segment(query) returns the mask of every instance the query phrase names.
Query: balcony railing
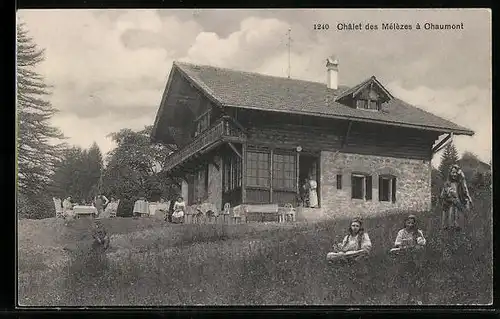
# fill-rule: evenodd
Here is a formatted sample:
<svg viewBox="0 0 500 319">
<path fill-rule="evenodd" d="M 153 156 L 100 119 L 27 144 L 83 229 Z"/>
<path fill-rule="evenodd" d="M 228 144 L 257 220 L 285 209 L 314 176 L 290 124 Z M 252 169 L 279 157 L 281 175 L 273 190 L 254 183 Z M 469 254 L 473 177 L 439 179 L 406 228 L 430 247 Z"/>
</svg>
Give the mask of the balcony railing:
<svg viewBox="0 0 500 319">
<path fill-rule="evenodd" d="M 213 126 L 202 132 L 197 136 L 188 144 L 183 147 L 179 150 L 171 154 L 166 160 L 165 169 L 169 170 L 180 164 L 196 153 L 205 151 L 212 146 L 226 138 L 234 138 L 241 139 L 245 137 L 245 135 L 241 128 L 238 127 L 229 116 L 224 116 L 216 122 Z"/>
</svg>

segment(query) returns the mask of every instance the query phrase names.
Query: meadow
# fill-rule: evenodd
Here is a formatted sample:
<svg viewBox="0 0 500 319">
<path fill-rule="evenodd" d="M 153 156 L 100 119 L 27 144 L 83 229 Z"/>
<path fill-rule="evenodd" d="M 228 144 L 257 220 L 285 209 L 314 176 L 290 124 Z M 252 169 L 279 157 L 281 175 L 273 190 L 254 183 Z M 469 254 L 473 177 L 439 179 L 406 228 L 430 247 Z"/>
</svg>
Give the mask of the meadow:
<svg viewBox="0 0 500 319">
<path fill-rule="evenodd" d="M 344 266 L 327 264 L 325 256 L 345 234 L 350 220 L 338 219 L 314 223 L 277 224 L 273 223 L 253 223 L 234 225 L 211 224 L 199 225 L 174 225 L 152 219 L 119 218 L 103 220 L 111 235 L 112 246 L 105 260 L 98 260 L 90 252 L 89 220 L 78 220 L 67 222 L 53 219 L 35 220 L 20 220 L 18 224 L 19 245 L 18 264 L 19 305 L 34 306 L 177 305 L 392 305 L 405 303 L 404 292 L 394 296 L 391 284 L 398 263 L 387 254 L 408 212 L 395 212 L 364 219 L 364 226 L 371 238 L 373 247 L 369 260 L 367 280 L 354 299 L 348 293 L 352 284 L 346 277 Z M 424 282 L 429 305 L 488 304 L 492 302 L 492 278 L 493 274 L 491 208 L 490 200 L 486 199 L 476 203 L 460 248 L 450 259 L 442 258 L 439 212 L 419 213 L 420 226 L 428 240 L 423 263 Z"/>
</svg>

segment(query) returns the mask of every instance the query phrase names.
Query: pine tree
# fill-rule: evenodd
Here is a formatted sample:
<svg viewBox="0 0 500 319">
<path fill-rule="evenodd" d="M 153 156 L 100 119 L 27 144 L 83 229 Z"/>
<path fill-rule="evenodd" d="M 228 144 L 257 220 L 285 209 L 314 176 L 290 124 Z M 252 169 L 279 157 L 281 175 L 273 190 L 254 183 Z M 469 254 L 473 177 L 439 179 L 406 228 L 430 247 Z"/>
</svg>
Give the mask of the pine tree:
<svg viewBox="0 0 500 319">
<path fill-rule="evenodd" d="M 96 196 L 99 191 L 99 182 L 101 178 L 101 174 L 103 162 L 102 155 L 98 146 L 95 142 L 87 151 L 78 147 L 72 147 L 64 152 L 64 160 L 57 166 L 53 176 L 50 191 L 55 195 L 62 198 L 68 196 L 72 196 L 73 200 L 77 202 L 92 200 Z"/>
<path fill-rule="evenodd" d="M 458 152 L 456 148 L 453 143 L 454 142 L 450 142 L 445 148 L 443 153 L 441 157 L 441 161 L 438 170 L 440 171 L 442 179 L 445 180 L 448 176 L 450 167 L 453 165 L 458 163 L 459 157 Z"/>
<path fill-rule="evenodd" d="M 84 158 L 86 163 L 85 165 L 87 178 L 86 179 L 86 187 L 89 193 L 87 196 L 91 198 L 95 197 L 101 190 L 101 174 L 103 167 L 103 159 L 102 154 L 96 142 L 94 142 L 90 148 L 85 152 Z"/>
<path fill-rule="evenodd" d="M 63 139 L 62 133 L 48 122 L 57 111 L 46 98 L 49 94 L 50 87 L 45 83 L 44 79 L 36 70 L 37 66 L 44 60 L 44 50 L 40 50 L 29 35 L 23 23 L 17 27 L 17 117 L 18 121 L 17 132 L 18 191 L 29 205 L 39 207 L 43 197 L 49 197 L 44 191 L 54 167 L 60 157 L 62 145 L 53 142 Z M 27 214 L 33 217 L 40 217 L 41 212 L 35 212 L 30 207 Z"/>
</svg>

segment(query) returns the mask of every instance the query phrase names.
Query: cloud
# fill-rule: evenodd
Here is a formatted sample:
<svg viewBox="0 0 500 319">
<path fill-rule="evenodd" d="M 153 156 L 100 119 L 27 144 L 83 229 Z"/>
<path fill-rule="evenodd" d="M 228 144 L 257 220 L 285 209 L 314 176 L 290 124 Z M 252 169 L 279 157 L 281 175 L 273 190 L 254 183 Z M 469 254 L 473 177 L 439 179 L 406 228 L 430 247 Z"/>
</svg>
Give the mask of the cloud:
<svg viewBox="0 0 500 319">
<path fill-rule="evenodd" d="M 81 118 L 73 114 L 57 114 L 52 120 L 53 124 L 61 129 L 72 144 L 87 148 L 91 146 L 94 141 L 98 144 L 103 155 L 116 147 L 115 143 L 107 135 L 125 128 L 129 128 L 135 130 L 139 130 L 152 123 L 150 115 L 137 116 L 135 119 L 124 118 L 117 121 L 115 116 L 109 114 L 103 115 L 98 118 L 90 119 Z"/>
<path fill-rule="evenodd" d="M 62 111 L 76 114 L 85 117 L 96 117 L 103 113 L 108 113 L 107 107 L 114 109 L 120 105 L 126 108 L 132 105 L 150 107 L 158 104 L 167 75 L 173 59 L 165 49 L 159 48 L 142 47 L 132 50 L 127 49 L 121 39 L 121 35 L 128 30 L 134 29 L 152 32 L 161 30 L 164 26 L 163 21 L 153 12 L 142 10 L 122 13 L 114 20 L 104 15 L 95 15 L 93 11 L 74 10 L 65 10 L 64 15 L 56 10 L 44 10 L 44 12 L 23 12 L 22 18 L 26 21 L 30 32 L 39 46 L 46 49 L 46 60 L 40 66 L 40 71 L 54 86 L 52 101 L 54 106 Z M 144 78 L 150 85 L 153 78 L 156 82 L 154 86 L 147 87 L 136 82 Z"/>
<path fill-rule="evenodd" d="M 437 90 L 424 86 L 409 90 L 404 88 L 398 82 L 394 82 L 387 85 L 388 89 L 396 96 L 408 102 L 436 115 L 454 122 L 467 128 L 472 129 L 475 133 L 474 137 L 464 136 L 458 136 L 454 137 L 454 142 L 459 152 L 470 151 L 478 155 L 481 160 L 487 162 L 491 159 L 492 151 L 492 112 L 491 89 L 474 86 L 470 86 L 459 89 L 443 89 Z M 433 164 L 438 164 L 441 153 L 439 153 L 434 156 Z"/>
<path fill-rule="evenodd" d="M 289 26 L 287 23 L 276 19 L 263 19 L 251 17 L 241 21 L 239 30 L 230 34 L 226 37 L 221 38 L 219 35 L 213 32 L 203 32 L 198 35 L 183 60 L 188 61 L 224 67 L 235 68 L 248 71 L 254 70 L 264 63 L 268 59 L 285 50 L 285 36 Z M 262 56 L 261 52 L 267 52 Z"/>
</svg>

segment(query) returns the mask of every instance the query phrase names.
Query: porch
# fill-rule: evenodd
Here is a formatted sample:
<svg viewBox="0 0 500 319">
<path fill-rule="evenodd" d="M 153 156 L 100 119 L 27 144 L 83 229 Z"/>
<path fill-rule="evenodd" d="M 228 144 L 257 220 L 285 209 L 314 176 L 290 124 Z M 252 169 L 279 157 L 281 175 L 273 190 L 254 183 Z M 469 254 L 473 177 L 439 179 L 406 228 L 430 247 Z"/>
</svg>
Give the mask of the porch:
<svg viewBox="0 0 500 319">
<path fill-rule="evenodd" d="M 223 143 L 231 142 L 238 143 L 242 143 L 247 140 L 242 128 L 238 127 L 236 123 L 228 116 L 222 116 L 213 126 L 197 136 L 189 143 L 169 156 L 165 161 L 165 170 L 173 171 L 189 160 L 187 159 L 193 159 L 199 156 L 207 153 Z"/>
</svg>

